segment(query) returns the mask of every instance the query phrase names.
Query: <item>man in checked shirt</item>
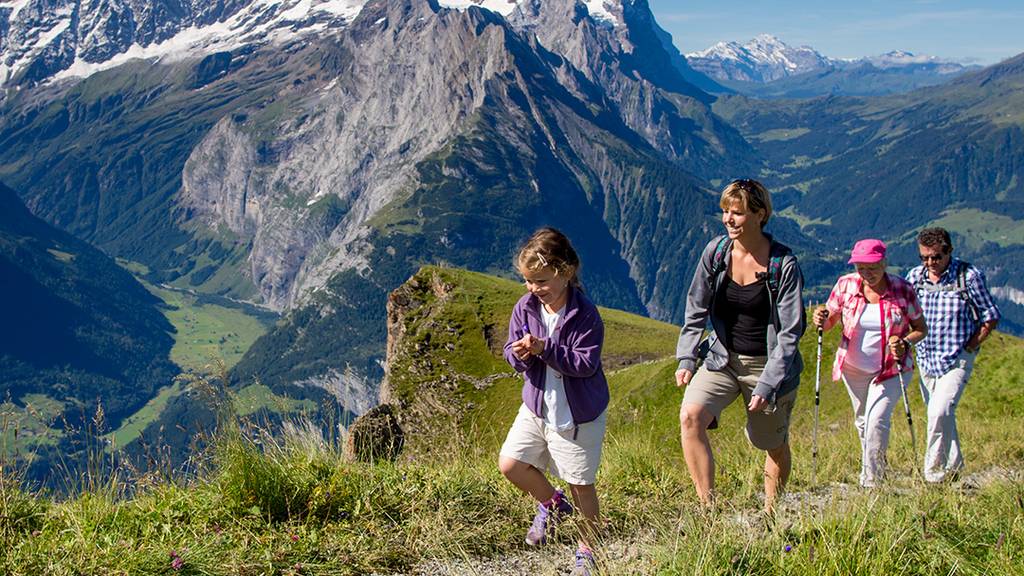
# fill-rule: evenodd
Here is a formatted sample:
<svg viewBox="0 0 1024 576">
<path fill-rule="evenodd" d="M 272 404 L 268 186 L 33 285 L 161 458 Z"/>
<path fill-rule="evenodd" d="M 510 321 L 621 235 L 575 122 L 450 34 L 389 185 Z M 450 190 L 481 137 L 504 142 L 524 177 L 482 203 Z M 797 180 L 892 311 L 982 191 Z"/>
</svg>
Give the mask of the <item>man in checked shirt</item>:
<svg viewBox="0 0 1024 576">
<path fill-rule="evenodd" d="M 910 270 L 906 278 L 916 289 L 928 327 L 928 335 L 916 346 L 921 374 L 921 390 L 927 409 L 927 445 L 924 463 L 925 481 L 940 482 L 957 477 L 964 466 L 954 412 L 972 372 L 979 347 L 997 326 L 1000 314 L 986 285 L 984 274 L 973 266 L 952 256 L 952 245 L 949 233 L 943 228 L 926 228 L 918 234 L 918 248 L 922 264 Z"/>
</svg>

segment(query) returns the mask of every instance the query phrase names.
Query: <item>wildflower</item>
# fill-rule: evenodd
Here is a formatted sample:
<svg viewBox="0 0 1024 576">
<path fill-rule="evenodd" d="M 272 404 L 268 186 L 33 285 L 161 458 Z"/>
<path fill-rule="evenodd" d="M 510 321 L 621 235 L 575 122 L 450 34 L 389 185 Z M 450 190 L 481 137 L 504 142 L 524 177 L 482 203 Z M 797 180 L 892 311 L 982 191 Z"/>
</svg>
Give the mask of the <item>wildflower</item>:
<svg viewBox="0 0 1024 576">
<path fill-rule="evenodd" d="M 784 551 L 787 553 L 791 551 L 792 550 L 792 546 L 788 544 L 786 546 L 785 544 Z"/>
<path fill-rule="evenodd" d="M 292 542 L 296 542 L 299 540 L 299 536 L 296 534 L 292 534 L 291 533 L 290 538 L 292 541 Z"/>
<path fill-rule="evenodd" d="M 183 567 L 184 563 L 183 559 L 179 556 L 178 552 L 174 550 L 170 551 L 171 564 L 171 568 L 176 571 L 180 570 Z"/>
</svg>

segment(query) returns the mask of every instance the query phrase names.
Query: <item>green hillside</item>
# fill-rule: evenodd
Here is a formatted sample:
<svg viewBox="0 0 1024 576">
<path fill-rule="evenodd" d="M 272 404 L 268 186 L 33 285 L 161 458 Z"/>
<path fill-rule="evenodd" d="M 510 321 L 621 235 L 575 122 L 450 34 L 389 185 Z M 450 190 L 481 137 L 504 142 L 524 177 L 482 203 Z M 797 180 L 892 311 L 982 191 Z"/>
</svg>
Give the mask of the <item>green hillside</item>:
<svg viewBox="0 0 1024 576">
<path fill-rule="evenodd" d="M 462 443 L 467 436 L 474 439 L 470 446 L 484 458 L 496 452 L 519 405 L 521 382 L 501 355 L 507 338 L 509 317 L 516 302 L 525 292 L 522 284 L 477 273 L 447 268 L 425 267 L 389 297 L 390 334 L 402 333 L 398 343 L 389 348 L 388 361 L 389 370 L 384 386 L 409 423 L 410 450 L 425 456 L 454 442 Z M 672 325 L 616 310 L 600 308 L 607 335 L 602 360 L 607 374 L 628 373 L 631 366 L 661 359 L 673 353 L 678 329 Z"/>
<path fill-rule="evenodd" d="M 97 484 L 98 488 L 60 502 L 13 488 L 10 468 L 5 468 L 0 496 L 0 569 L 4 574 L 167 573 L 222 574 L 314 574 L 503 573 L 560 574 L 573 543 L 571 524 L 556 544 L 528 555 L 520 542 L 534 507 L 496 471 L 496 451 L 518 404 L 518 385 L 497 355 L 508 313 L 522 289 L 512 282 L 452 269 L 426 268 L 391 296 L 391 381 L 407 415 L 413 406 L 443 398 L 459 400 L 458 409 L 437 418 L 455 426 L 428 442 L 422 435 L 396 463 L 363 464 L 350 461 L 336 442 L 300 425 L 284 439 L 228 427 L 192 480 L 169 481 L 151 478 L 126 497 L 122 476 Z M 613 396 L 598 488 L 606 525 L 600 562 L 603 574 L 1017 574 L 1024 557 L 1024 454 L 1020 365 L 1024 365 L 1024 342 L 998 333 L 986 347 L 958 412 L 968 465 L 964 482 L 925 488 L 911 470 L 910 439 L 901 413 L 895 415 L 889 458 L 894 478 L 883 490 L 865 491 L 855 487 L 859 453 L 846 393 L 838 384 L 823 382 L 817 484 L 810 485 L 814 334 L 801 343 L 809 365 L 791 426 L 795 463 L 790 489 L 777 516 L 769 520 L 759 515 L 762 456 L 743 439 L 741 407 L 730 406 L 712 437 L 718 464 L 719 506 L 708 513 L 698 508 L 678 443 L 677 411 L 682 392 L 672 384 L 674 327 L 619 312 L 602 310 L 607 329 L 605 360 Z M 919 442 L 923 433 L 923 413 L 918 394 L 910 394 Z M 833 331 L 825 342 L 826 365 L 838 338 Z M 403 351 L 414 351 L 428 364 L 408 364 Z"/>
<path fill-rule="evenodd" d="M 0 457 L 32 463 L 31 476 L 42 481 L 58 463 L 72 470 L 83 455 L 82 435 L 85 428 L 98 425 L 117 426 L 173 380 L 178 371 L 169 357 L 175 329 L 160 312 L 161 302 L 104 253 L 33 216 L 11 190 L 0 184 L 0 315 L 5 319 L 0 339 L 0 411 L 5 427 Z"/>
<path fill-rule="evenodd" d="M 946 226 L 953 234 L 959 256 L 986 270 L 990 287 L 1022 289 L 1016 270 L 1024 257 L 1024 239 L 1017 223 L 1024 217 L 1024 181 L 1019 176 L 1024 170 L 1024 54 L 962 76 L 944 85 L 886 97 L 825 97 L 802 100 L 767 101 L 735 97 L 720 98 L 714 110 L 742 131 L 765 159 L 764 181 L 775 190 L 774 201 L 780 213 L 801 224 L 801 231 L 821 240 L 827 246 L 844 254 L 857 238 L 878 237 L 890 242 L 890 263 L 904 267 L 918 264 L 913 240 L 917 231 L 926 226 Z M 1004 329 L 1020 334 L 1024 325 L 1024 306 L 1003 299 Z M 805 269 L 809 287 L 821 288 L 835 277 L 834 273 L 818 274 Z"/>
</svg>

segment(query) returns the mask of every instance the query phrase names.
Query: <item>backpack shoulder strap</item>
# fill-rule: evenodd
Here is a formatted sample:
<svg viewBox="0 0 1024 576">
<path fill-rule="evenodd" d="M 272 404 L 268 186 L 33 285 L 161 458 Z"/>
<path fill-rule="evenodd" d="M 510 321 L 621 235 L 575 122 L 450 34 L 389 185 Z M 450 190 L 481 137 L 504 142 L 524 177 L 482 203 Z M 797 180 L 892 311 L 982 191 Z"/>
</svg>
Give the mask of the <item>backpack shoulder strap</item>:
<svg viewBox="0 0 1024 576">
<path fill-rule="evenodd" d="M 980 311 L 971 297 L 967 284 L 967 274 L 970 264 L 964 261 L 960 261 L 957 277 L 957 291 L 963 301 L 967 304 L 973 318 L 977 321 L 980 317 Z"/>
<path fill-rule="evenodd" d="M 728 255 L 730 242 L 728 236 L 723 236 L 719 241 L 712 256 L 712 265 L 710 278 L 713 286 L 718 275 L 724 271 L 727 266 L 726 258 Z"/>
<path fill-rule="evenodd" d="M 963 293 L 965 298 L 969 298 L 966 296 L 967 288 L 967 283 L 966 278 L 968 269 L 970 264 L 961 260 L 959 263 L 959 268 L 957 276 L 957 289 Z"/>
<path fill-rule="evenodd" d="M 788 247 L 773 242 L 767 271 L 768 288 L 777 295 L 781 282 L 782 271 L 784 258 L 792 252 Z"/>
</svg>

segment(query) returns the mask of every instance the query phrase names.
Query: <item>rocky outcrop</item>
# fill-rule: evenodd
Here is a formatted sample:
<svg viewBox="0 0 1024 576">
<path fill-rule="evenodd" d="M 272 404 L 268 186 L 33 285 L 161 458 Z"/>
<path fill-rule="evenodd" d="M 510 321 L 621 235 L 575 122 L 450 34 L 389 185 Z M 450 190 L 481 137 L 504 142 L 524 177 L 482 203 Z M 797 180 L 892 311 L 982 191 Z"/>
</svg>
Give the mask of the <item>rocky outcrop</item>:
<svg viewBox="0 0 1024 576">
<path fill-rule="evenodd" d="M 387 354 L 384 377 L 380 387 L 380 402 L 396 415 L 398 425 L 407 435 L 414 452 L 422 447 L 430 437 L 451 429 L 464 409 L 465 400 L 458 392 L 458 378 L 453 372 L 444 354 L 438 354 L 438 343 L 431 337 L 439 322 L 430 318 L 441 319 L 445 314 L 445 303 L 453 287 L 434 270 L 422 270 L 389 295 L 387 307 Z"/>
<path fill-rule="evenodd" d="M 348 456 L 355 460 L 363 462 L 372 462 L 380 460 L 395 461 L 402 451 L 404 444 L 404 433 L 391 406 L 385 404 L 373 408 L 362 415 L 348 428 L 345 450 Z"/>
</svg>

